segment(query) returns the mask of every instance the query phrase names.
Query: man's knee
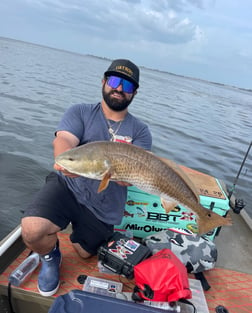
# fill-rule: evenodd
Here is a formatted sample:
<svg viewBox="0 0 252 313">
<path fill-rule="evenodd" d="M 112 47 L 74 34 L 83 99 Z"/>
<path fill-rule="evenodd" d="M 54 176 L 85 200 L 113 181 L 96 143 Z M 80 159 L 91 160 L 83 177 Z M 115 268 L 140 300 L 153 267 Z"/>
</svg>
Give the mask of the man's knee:
<svg viewBox="0 0 252 313">
<path fill-rule="evenodd" d="M 36 243 L 36 242 L 41 240 L 44 236 L 58 232 L 60 229 L 59 227 L 48 220 L 44 218 L 30 216 L 32 217 L 24 217 L 21 221 L 21 227 L 23 240 L 27 243 L 31 244 Z"/>
</svg>

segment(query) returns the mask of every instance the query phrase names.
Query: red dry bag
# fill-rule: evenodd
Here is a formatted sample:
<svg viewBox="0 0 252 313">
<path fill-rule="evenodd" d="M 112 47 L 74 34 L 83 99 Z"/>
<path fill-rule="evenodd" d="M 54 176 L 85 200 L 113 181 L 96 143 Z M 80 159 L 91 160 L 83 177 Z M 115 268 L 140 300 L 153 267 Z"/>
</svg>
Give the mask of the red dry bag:
<svg viewBox="0 0 252 313">
<path fill-rule="evenodd" d="M 187 269 L 171 250 L 167 249 L 162 249 L 151 257 L 134 266 L 134 275 L 136 286 L 132 297 L 134 300 L 147 299 L 145 300 L 160 301 L 175 302 L 181 299 L 189 299 L 193 296 L 189 288 L 189 284 L 187 272 Z"/>
</svg>

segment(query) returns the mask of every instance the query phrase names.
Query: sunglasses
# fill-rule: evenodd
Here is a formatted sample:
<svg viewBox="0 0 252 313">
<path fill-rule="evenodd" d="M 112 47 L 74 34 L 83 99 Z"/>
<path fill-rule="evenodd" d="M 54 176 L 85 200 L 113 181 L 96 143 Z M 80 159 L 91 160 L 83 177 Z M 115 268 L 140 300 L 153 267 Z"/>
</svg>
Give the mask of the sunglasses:
<svg viewBox="0 0 252 313">
<path fill-rule="evenodd" d="M 109 76 L 106 81 L 108 85 L 109 86 L 114 89 L 118 88 L 119 85 L 122 85 L 122 88 L 123 92 L 129 93 L 133 93 L 134 92 L 136 88 L 134 84 L 131 82 L 127 80 L 120 77 L 114 76 Z"/>
</svg>

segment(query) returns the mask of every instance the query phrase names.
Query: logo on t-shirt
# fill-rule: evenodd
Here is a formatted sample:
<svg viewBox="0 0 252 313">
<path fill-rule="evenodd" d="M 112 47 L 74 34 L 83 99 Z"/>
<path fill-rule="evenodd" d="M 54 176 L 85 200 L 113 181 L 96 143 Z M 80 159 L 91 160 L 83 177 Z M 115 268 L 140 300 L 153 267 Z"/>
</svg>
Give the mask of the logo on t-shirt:
<svg viewBox="0 0 252 313">
<path fill-rule="evenodd" d="M 131 144 L 132 142 L 132 138 L 129 136 L 114 135 L 113 138 L 113 140 L 111 141 L 117 142 L 121 142 Z"/>
</svg>

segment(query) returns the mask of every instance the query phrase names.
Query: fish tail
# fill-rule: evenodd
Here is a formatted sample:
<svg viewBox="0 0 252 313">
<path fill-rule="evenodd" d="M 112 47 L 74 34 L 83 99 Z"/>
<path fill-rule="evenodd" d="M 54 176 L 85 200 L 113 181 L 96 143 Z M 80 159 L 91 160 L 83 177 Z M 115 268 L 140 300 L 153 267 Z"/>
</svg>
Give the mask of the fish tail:
<svg viewBox="0 0 252 313">
<path fill-rule="evenodd" d="M 232 221 L 231 217 L 229 213 L 225 216 L 227 217 L 223 217 L 216 213 L 206 209 L 207 211 L 205 215 L 198 218 L 197 222 L 198 224 L 198 231 L 199 235 L 205 234 L 214 229 L 218 227 L 224 226 L 228 226 L 232 225 Z"/>
</svg>

